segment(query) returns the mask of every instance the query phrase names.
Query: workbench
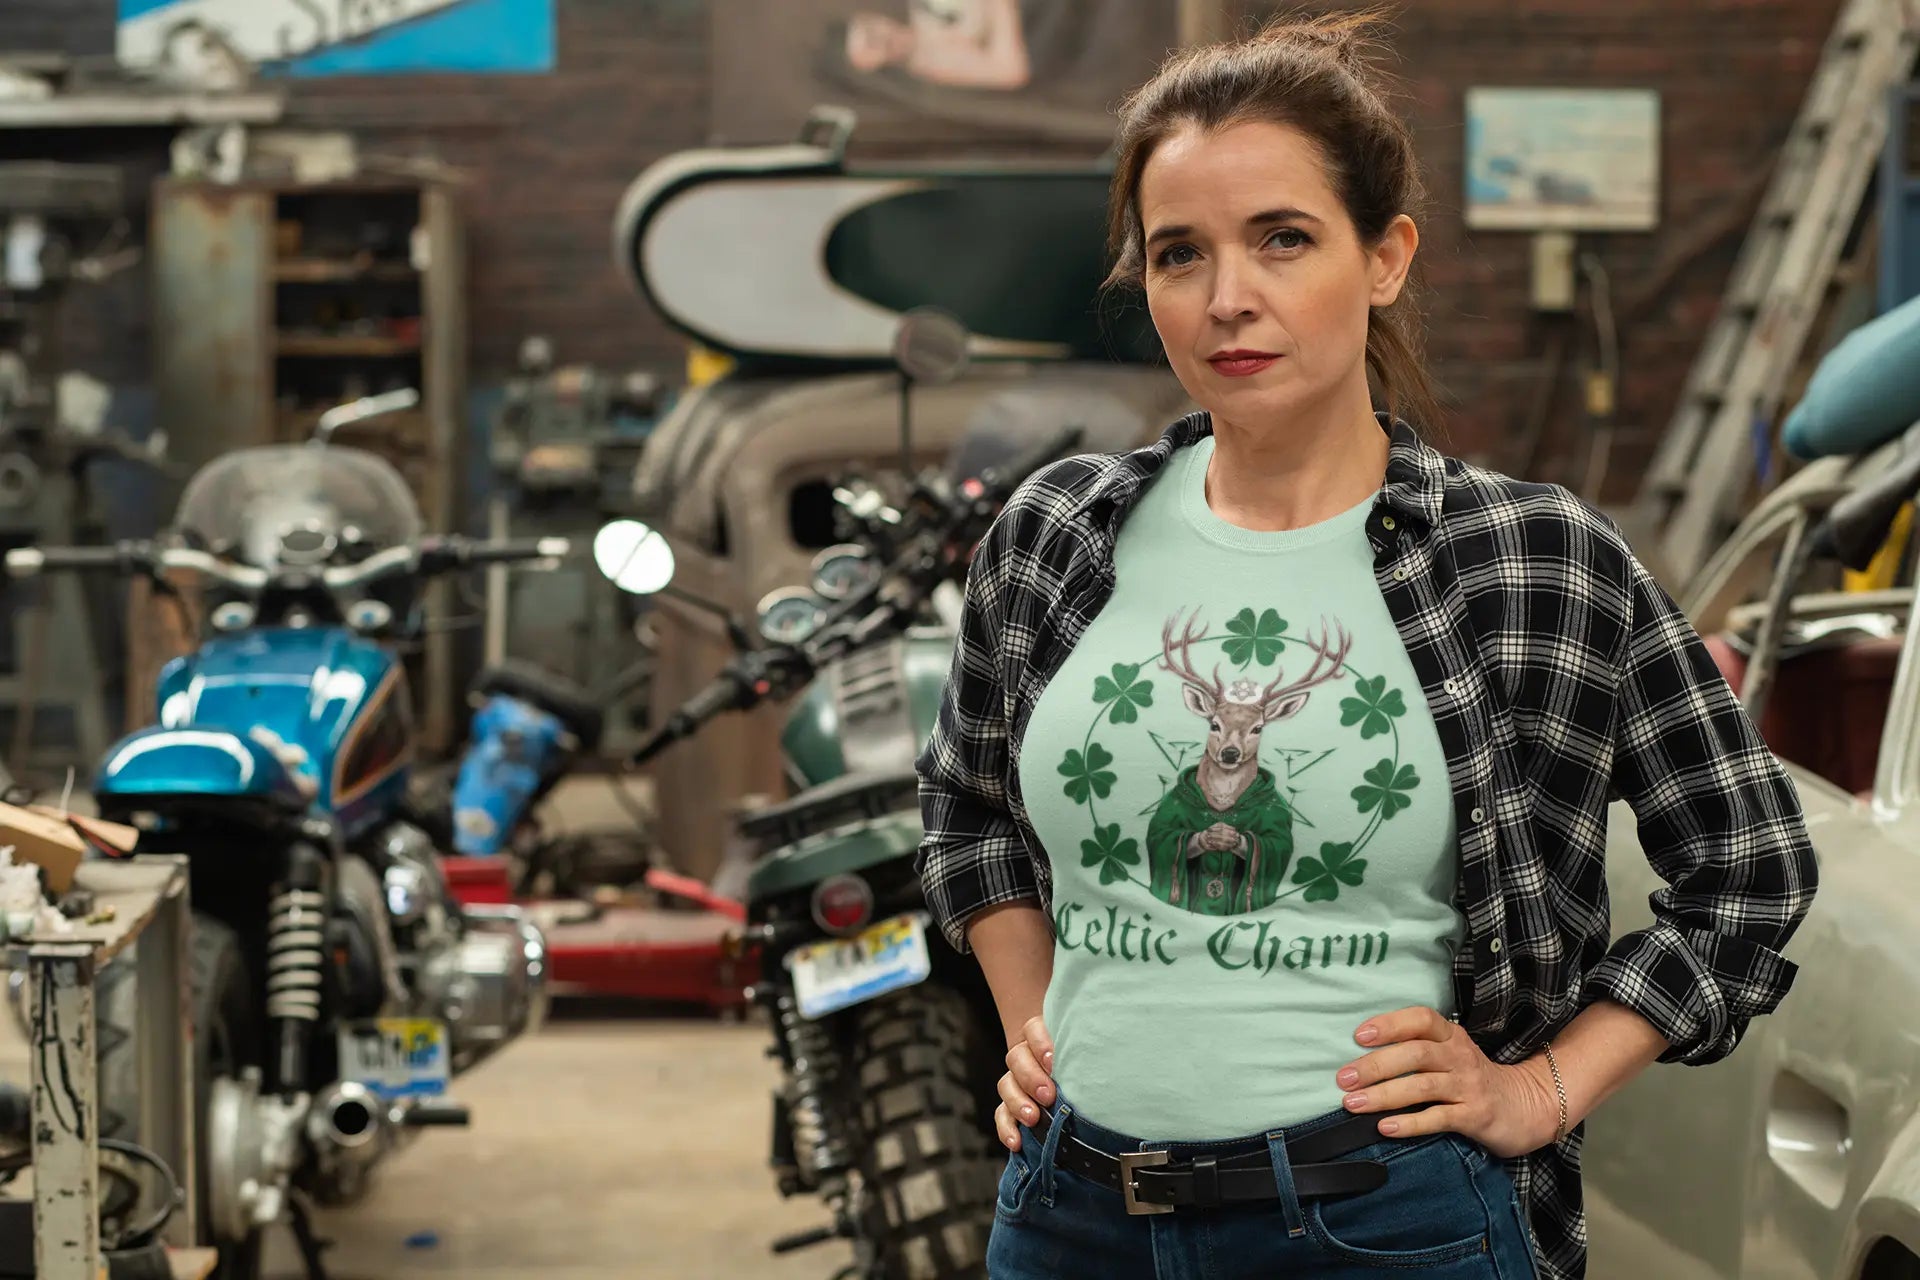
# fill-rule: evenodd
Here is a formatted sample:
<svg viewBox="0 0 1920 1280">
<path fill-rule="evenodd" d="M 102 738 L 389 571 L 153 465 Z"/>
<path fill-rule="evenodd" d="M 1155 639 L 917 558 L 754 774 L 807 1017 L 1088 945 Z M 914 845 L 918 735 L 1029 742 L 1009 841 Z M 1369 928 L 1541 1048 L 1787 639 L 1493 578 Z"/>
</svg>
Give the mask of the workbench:
<svg viewBox="0 0 1920 1280">
<path fill-rule="evenodd" d="M 191 1028 L 190 915 L 186 858 L 178 856 L 144 856 L 125 860 L 89 860 L 77 867 L 74 887 L 93 893 L 96 917 L 111 907 L 111 918 L 96 924 L 74 923 L 70 933 L 41 932 L 3 944 L 6 962 L 27 972 L 33 1145 L 35 1264 L 38 1280 L 94 1280 L 100 1273 L 97 1051 L 94 979 L 98 971 L 137 941 L 135 1038 L 140 1086 L 134 1139 L 168 1164 L 185 1194 L 165 1232 L 172 1245 L 194 1244 L 199 1210 L 195 1197 L 193 1041 Z M 176 1273 L 198 1274 L 201 1260 L 184 1251 L 176 1260 Z"/>
</svg>

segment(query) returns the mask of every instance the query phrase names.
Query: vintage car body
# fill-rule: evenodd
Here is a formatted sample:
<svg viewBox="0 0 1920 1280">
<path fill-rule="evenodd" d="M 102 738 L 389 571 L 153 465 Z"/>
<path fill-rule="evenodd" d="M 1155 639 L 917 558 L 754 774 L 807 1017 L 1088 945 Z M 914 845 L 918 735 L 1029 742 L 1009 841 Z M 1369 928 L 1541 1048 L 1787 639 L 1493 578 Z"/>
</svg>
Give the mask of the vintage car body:
<svg viewBox="0 0 1920 1280">
<path fill-rule="evenodd" d="M 1896 442 L 1859 459 L 1824 459 L 1805 468 L 1762 503 L 1686 590 L 1681 602 L 1743 694 L 1770 744 L 1789 765 L 1819 859 L 1820 885 L 1813 907 L 1785 953 L 1800 969 L 1793 989 L 1775 1014 L 1756 1020 L 1733 1055 L 1708 1068 L 1656 1065 L 1604 1104 L 1589 1122 L 1584 1157 L 1593 1280 L 1842 1280 L 1920 1276 L 1920 889 L 1920 644 L 1907 622 L 1913 588 L 1867 593 L 1822 592 L 1839 567 L 1791 552 L 1841 495 L 1888 470 L 1905 446 Z M 1608 880 L 1616 935 L 1651 922 L 1648 894 L 1661 886 L 1638 844 L 1632 812 L 1622 803 L 1610 815 Z M 1784 641 L 1792 642 L 1761 707 L 1748 695 Z M 1759 631 L 1749 655 L 1719 632 Z"/>
</svg>

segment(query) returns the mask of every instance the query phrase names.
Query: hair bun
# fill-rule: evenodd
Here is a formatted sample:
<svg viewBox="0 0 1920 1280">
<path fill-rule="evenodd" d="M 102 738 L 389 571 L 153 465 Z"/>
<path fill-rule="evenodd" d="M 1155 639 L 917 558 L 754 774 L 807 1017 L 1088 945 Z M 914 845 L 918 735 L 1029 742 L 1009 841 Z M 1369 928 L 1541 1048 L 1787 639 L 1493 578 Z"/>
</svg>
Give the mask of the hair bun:
<svg viewBox="0 0 1920 1280">
<path fill-rule="evenodd" d="M 1270 22 L 1256 37 L 1258 41 L 1306 46 L 1328 54 L 1345 69 L 1357 75 L 1365 75 L 1373 69 L 1374 33 L 1388 22 L 1386 14 L 1377 8 L 1310 16 L 1281 15 Z"/>
</svg>

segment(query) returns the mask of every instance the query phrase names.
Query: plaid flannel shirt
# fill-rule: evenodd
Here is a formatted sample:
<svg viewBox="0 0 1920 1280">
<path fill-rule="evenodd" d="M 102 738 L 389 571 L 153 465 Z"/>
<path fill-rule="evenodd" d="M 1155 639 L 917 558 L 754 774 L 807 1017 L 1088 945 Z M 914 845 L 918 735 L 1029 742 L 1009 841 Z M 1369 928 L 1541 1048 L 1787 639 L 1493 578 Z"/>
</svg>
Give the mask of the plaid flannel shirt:
<svg viewBox="0 0 1920 1280">
<path fill-rule="evenodd" d="M 1533 1055 L 1585 1005 L 1605 997 L 1639 1012 L 1671 1043 L 1661 1062 L 1713 1063 L 1733 1051 L 1750 1019 L 1773 1010 L 1789 989 L 1796 967 L 1779 953 L 1808 911 L 1818 876 L 1795 787 L 1758 735 L 1685 616 L 1633 555 L 1614 524 L 1560 487 L 1520 482 L 1437 454 L 1404 423 L 1394 423 L 1385 480 L 1367 523 L 1377 582 L 1422 685 L 1448 761 L 1461 859 L 1455 899 L 1468 929 L 1454 971 L 1459 1021 L 1494 1062 L 1512 1064 Z M 1116 530 L 1171 454 L 1212 431 L 1209 416 L 1198 412 L 1176 422 L 1156 444 L 1121 455 L 1086 455 L 1054 463 L 1021 486 L 987 536 L 969 572 L 959 643 L 933 735 L 917 761 L 925 834 L 916 862 L 931 911 L 952 945 L 966 952 L 965 922 L 992 904 L 1033 899 L 1051 914 L 1049 861 L 1028 820 L 1017 777 L 1021 737 L 1040 694 L 1113 590 Z M 1547 1280 L 1584 1277 L 1588 1243 L 1579 1177 L 1584 1125 L 1562 1140 L 1510 1162 Z M 1654 894 L 1655 925 L 1611 940 L 1604 877 L 1608 802 L 1623 797 L 1633 806 L 1645 855 L 1669 887 Z"/>
</svg>

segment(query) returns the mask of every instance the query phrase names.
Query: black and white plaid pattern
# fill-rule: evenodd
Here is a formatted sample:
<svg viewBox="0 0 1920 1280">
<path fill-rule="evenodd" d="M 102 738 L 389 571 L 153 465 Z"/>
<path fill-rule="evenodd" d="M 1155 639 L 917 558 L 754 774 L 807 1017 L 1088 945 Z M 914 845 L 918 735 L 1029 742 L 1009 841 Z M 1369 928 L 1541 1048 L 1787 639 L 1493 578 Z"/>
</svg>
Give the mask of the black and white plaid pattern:
<svg viewBox="0 0 1920 1280">
<path fill-rule="evenodd" d="M 1494 1061 L 1513 1064 L 1534 1054 L 1585 1005 L 1605 997 L 1637 1010 L 1672 1044 L 1660 1061 L 1707 1064 L 1732 1052 L 1750 1019 L 1777 1007 L 1796 971 L 1779 953 L 1810 907 L 1817 871 L 1794 786 L 1761 740 L 1684 615 L 1633 556 L 1614 524 L 1560 487 L 1520 482 L 1437 454 L 1404 423 L 1394 424 L 1385 482 L 1367 523 L 1378 583 L 1420 680 L 1447 758 L 1461 846 L 1457 904 L 1468 926 L 1454 972 L 1459 1020 Z M 1211 432 L 1210 418 L 1199 412 L 1176 422 L 1156 444 L 1124 455 L 1091 455 L 1059 461 L 1025 483 L 992 528 L 972 565 L 957 652 L 934 734 L 918 760 L 925 836 L 916 861 L 930 908 L 951 943 L 964 952 L 966 920 L 991 904 L 1034 898 L 1050 910 L 1051 869 L 1020 797 L 1017 755 L 1037 698 L 1112 591 L 1114 536 L 1133 503 L 1174 452 Z M 1583 1126 L 1562 1141 L 1511 1162 L 1546 1278 L 1583 1277 L 1587 1247 L 1578 1168 Z M 1648 860 L 1671 887 L 1655 894 L 1656 925 L 1611 942 L 1604 875 L 1607 804 L 1617 797 L 1631 802 Z"/>
</svg>

